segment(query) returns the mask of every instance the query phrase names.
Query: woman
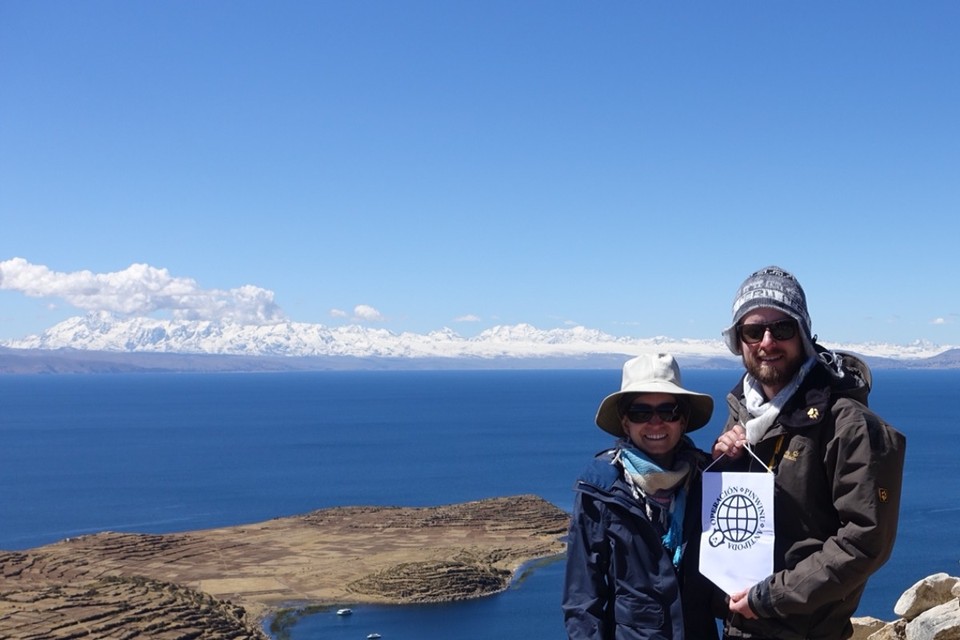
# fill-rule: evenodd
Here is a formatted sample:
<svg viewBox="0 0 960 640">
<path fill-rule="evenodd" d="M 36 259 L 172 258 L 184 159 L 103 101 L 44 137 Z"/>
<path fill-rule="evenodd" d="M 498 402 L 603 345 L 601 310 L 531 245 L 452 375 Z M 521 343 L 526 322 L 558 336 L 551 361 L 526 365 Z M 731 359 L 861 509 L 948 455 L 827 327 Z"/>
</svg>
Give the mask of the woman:
<svg viewBox="0 0 960 640">
<path fill-rule="evenodd" d="M 711 396 L 682 388 L 679 368 L 672 355 L 648 353 L 624 363 L 621 390 L 604 398 L 596 415 L 597 426 L 618 438 L 613 448 L 598 454 L 578 480 L 568 539 L 568 550 L 563 606 L 568 637 L 572 640 L 674 639 L 707 640 L 719 637 L 710 604 L 711 585 L 697 570 L 700 528 L 699 471 L 709 458 L 684 435 L 707 424 L 714 405 Z"/>
</svg>

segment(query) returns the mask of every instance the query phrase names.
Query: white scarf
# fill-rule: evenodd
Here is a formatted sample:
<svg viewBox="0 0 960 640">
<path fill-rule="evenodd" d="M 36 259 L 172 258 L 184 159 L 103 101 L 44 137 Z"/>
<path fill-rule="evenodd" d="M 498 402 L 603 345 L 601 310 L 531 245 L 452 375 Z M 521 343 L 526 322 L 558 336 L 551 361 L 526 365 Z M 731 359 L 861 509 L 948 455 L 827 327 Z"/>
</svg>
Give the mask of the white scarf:
<svg viewBox="0 0 960 640">
<path fill-rule="evenodd" d="M 761 384 L 749 373 L 744 377 L 743 386 L 745 405 L 752 418 L 744 424 L 748 444 L 755 445 L 775 421 L 785 403 L 795 392 L 816 361 L 816 358 L 808 358 L 791 381 L 769 401 L 765 401 Z"/>
</svg>

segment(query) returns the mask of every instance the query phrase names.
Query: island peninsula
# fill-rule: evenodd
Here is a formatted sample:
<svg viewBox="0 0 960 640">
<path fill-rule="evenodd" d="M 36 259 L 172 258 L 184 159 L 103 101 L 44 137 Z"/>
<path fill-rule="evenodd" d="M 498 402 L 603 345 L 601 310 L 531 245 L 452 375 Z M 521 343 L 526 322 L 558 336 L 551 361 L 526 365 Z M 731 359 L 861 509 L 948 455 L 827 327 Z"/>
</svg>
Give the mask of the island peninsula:
<svg viewBox="0 0 960 640">
<path fill-rule="evenodd" d="M 569 515 L 540 497 L 525 495 L 434 507 L 338 507 L 254 524 L 172 534 L 98 533 L 23 551 L 0 551 L 0 638 L 200 638 L 263 639 L 262 620 L 283 607 L 306 605 L 337 607 L 352 603 L 409 603 L 451 601 L 493 594 L 506 588 L 517 569 L 530 560 L 561 554 Z"/>
</svg>

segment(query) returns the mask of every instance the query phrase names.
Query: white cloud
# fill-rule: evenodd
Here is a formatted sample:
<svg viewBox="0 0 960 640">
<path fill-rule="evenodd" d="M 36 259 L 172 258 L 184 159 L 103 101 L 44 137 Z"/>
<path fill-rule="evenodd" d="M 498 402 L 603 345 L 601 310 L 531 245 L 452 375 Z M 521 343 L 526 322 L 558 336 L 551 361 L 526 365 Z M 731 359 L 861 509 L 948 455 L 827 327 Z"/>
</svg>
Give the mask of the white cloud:
<svg viewBox="0 0 960 640">
<path fill-rule="evenodd" d="M 372 306 L 361 304 L 354 307 L 354 319 L 362 321 L 381 321 L 385 319 L 380 312 Z"/>
<path fill-rule="evenodd" d="M 185 320 L 224 320 L 247 324 L 269 324 L 284 321 L 286 316 L 275 302 L 273 292 L 253 285 L 246 285 L 227 291 L 215 289 L 201 289 L 194 279 L 173 277 L 166 269 L 160 269 L 144 264 L 134 264 L 122 271 L 98 274 L 87 270 L 66 273 L 53 271 L 42 265 L 34 265 L 20 257 L 0 262 L 0 289 L 18 291 L 28 296 L 58 298 L 79 309 L 87 311 L 104 311 L 127 316 L 145 316 L 158 311 L 169 311 L 175 318 Z"/>
<path fill-rule="evenodd" d="M 333 308 L 329 312 L 329 316 L 336 318 L 343 318 L 348 317 L 348 313 L 340 309 Z"/>
<path fill-rule="evenodd" d="M 453 320 L 456 322 L 479 322 L 482 320 L 479 316 L 472 314 L 468 314 L 461 316 L 457 317 Z"/>
<path fill-rule="evenodd" d="M 932 320 L 930 324 L 937 325 L 943 325 L 948 324 L 948 320 L 947 319 L 942 317 L 939 317 Z"/>
</svg>

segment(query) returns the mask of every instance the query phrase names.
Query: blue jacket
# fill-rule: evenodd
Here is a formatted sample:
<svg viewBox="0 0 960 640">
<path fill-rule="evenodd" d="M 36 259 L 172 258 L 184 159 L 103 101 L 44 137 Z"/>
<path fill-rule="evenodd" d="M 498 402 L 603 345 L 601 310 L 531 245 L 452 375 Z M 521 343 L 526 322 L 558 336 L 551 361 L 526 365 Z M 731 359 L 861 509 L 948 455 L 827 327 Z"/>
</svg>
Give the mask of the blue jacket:
<svg viewBox="0 0 960 640">
<path fill-rule="evenodd" d="M 697 571 L 700 529 L 700 480 L 698 469 L 691 480 L 684 525 L 684 550 L 679 575 L 661 541 L 663 534 L 659 523 L 651 522 L 643 506 L 632 496 L 619 463 L 611 464 L 616 449 L 600 453 L 577 480 L 575 500 L 567 541 L 567 563 L 562 606 L 569 640 L 715 640 L 718 636 L 710 599 L 715 590 Z M 693 446 L 685 439 L 683 446 Z"/>
</svg>

